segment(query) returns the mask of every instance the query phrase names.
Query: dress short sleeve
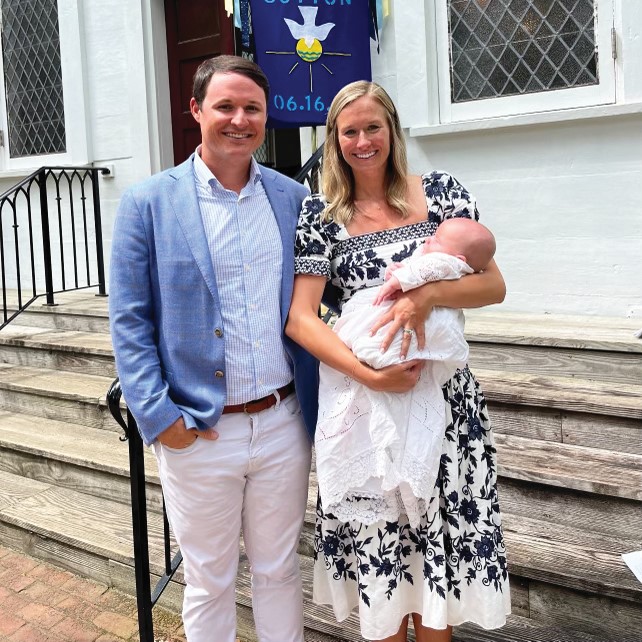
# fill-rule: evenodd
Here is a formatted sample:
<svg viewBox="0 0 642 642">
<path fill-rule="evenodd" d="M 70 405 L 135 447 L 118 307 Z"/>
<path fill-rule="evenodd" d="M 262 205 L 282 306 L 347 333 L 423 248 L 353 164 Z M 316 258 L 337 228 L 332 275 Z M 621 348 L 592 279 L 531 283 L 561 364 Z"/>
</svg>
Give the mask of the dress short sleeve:
<svg viewBox="0 0 642 642">
<path fill-rule="evenodd" d="M 458 180 L 448 173 L 439 171 L 435 171 L 421 176 L 427 201 L 430 217 L 438 223 L 450 218 L 463 217 L 478 221 L 479 215 L 475 199 L 470 193 Z"/>
<path fill-rule="evenodd" d="M 296 233 L 295 250 L 295 273 L 309 275 L 324 276 L 328 281 L 331 277 L 330 257 L 331 253 L 331 241 L 328 235 L 327 226 L 322 223 L 321 217 L 326 205 L 325 199 L 320 195 L 310 195 L 303 202 Z"/>
</svg>

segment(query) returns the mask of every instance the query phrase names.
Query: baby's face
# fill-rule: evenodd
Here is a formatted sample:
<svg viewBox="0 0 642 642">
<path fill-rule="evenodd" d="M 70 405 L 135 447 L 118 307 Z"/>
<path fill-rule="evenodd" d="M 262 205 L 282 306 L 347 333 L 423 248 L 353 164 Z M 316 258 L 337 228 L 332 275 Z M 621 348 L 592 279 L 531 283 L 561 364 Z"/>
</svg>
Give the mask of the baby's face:
<svg viewBox="0 0 642 642">
<path fill-rule="evenodd" d="M 455 256 L 461 253 L 456 242 L 451 236 L 453 236 L 442 232 L 441 233 L 439 228 L 433 236 L 426 239 L 424 246 L 424 253 L 428 253 L 439 252 Z"/>
</svg>

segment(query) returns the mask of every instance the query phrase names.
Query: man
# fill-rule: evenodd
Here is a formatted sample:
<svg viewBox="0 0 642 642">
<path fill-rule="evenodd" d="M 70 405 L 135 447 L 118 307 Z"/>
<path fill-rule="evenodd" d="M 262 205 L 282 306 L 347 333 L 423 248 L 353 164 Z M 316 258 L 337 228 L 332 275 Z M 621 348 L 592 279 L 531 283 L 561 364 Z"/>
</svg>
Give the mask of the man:
<svg viewBox="0 0 642 642">
<path fill-rule="evenodd" d="M 253 608 L 258 637 L 263 642 L 303 642 L 301 579 L 296 551 L 306 505 L 311 443 L 301 415 L 312 430 L 315 422 L 316 363 L 296 345 L 282 338 L 292 291 L 294 238 L 300 205 L 307 192 L 304 187 L 256 163 L 251 157 L 264 140 L 269 86 L 266 77 L 253 62 L 229 55 L 205 61 L 195 73 L 191 113 L 200 125 L 202 141 L 193 156 L 175 168 L 154 176 L 124 194 L 116 219 L 112 253 L 110 293 L 111 330 L 118 372 L 125 398 L 146 443 L 154 447 L 170 523 L 183 554 L 186 585 L 183 612 L 184 626 L 188 642 L 235 642 L 235 586 L 241 528 L 252 572 Z M 293 394 L 293 364 L 297 367 L 297 395 Z"/>
</svg>

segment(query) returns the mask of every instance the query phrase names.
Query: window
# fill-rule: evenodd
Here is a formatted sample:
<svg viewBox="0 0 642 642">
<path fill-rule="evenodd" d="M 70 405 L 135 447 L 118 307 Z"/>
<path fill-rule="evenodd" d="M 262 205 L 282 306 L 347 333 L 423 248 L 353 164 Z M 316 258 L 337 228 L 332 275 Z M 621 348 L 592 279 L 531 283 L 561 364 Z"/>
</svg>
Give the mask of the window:
<svg viewBox="0 0 642 642">
<path fill-rule="evenodd" d="M 38 2 L 19 0 L 1 0 L 2 20 L 2 53 L 4 64 L 4 80 L 9 154 L 11 158 L 66 152 L 66 144 L 62 76 L 57 4 L 56 0 L 42 0 Z"/>
<path fill-rule="evenodd" d="M 615 68 L 611 46 L 611 32 L 613 24 L 613 0 L 438 0 L 436 17 L 440 100 L 440 122 L 448 122 L 608 103 L 615 102 Z"/>
<path fill-rule="evenodd" d="M 0 32 L 0 128 L 2 132 L 0 155 L 0 171 L 31 171 L 43 165 L 87 164 L 87 136 L 83 82 L 83 61 L 80 33 L 80 19 L 77 0 L 0 0 L 1 25 Z"/>
</svg>

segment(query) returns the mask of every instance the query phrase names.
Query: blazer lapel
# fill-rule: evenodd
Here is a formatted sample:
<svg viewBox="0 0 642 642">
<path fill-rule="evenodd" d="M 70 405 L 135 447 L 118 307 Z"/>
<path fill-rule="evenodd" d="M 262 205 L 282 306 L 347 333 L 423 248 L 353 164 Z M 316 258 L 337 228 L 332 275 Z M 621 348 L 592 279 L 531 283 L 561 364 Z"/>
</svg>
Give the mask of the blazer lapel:
<svg viewBox="0 0 642 642">
<path fill-rule="evenodd" d="M 282 271 L 280 305 L 282 326 L 284 328 L 291 299 L 294 274 L 294 236 L 297 218 L 296 213 L 292 213 L 290 201 L 284 189 L 277 173 L 262 167 L 261 172 L 264 178 L 263 185 L 277 222 L 282 242 Z"/>
<path fill-rule="evenodd" d="M 203 277 L 207 286 L 218 305 L 218 296 L 215 275 L 196 193 L 196 186 L 192 162 L 192 156 L 186 161 L 177 167 L 169 174 L 176 180 L 169 192 L 169 200 L 179 224 L 194 258 L 196 264 Z"/>
</svg>

